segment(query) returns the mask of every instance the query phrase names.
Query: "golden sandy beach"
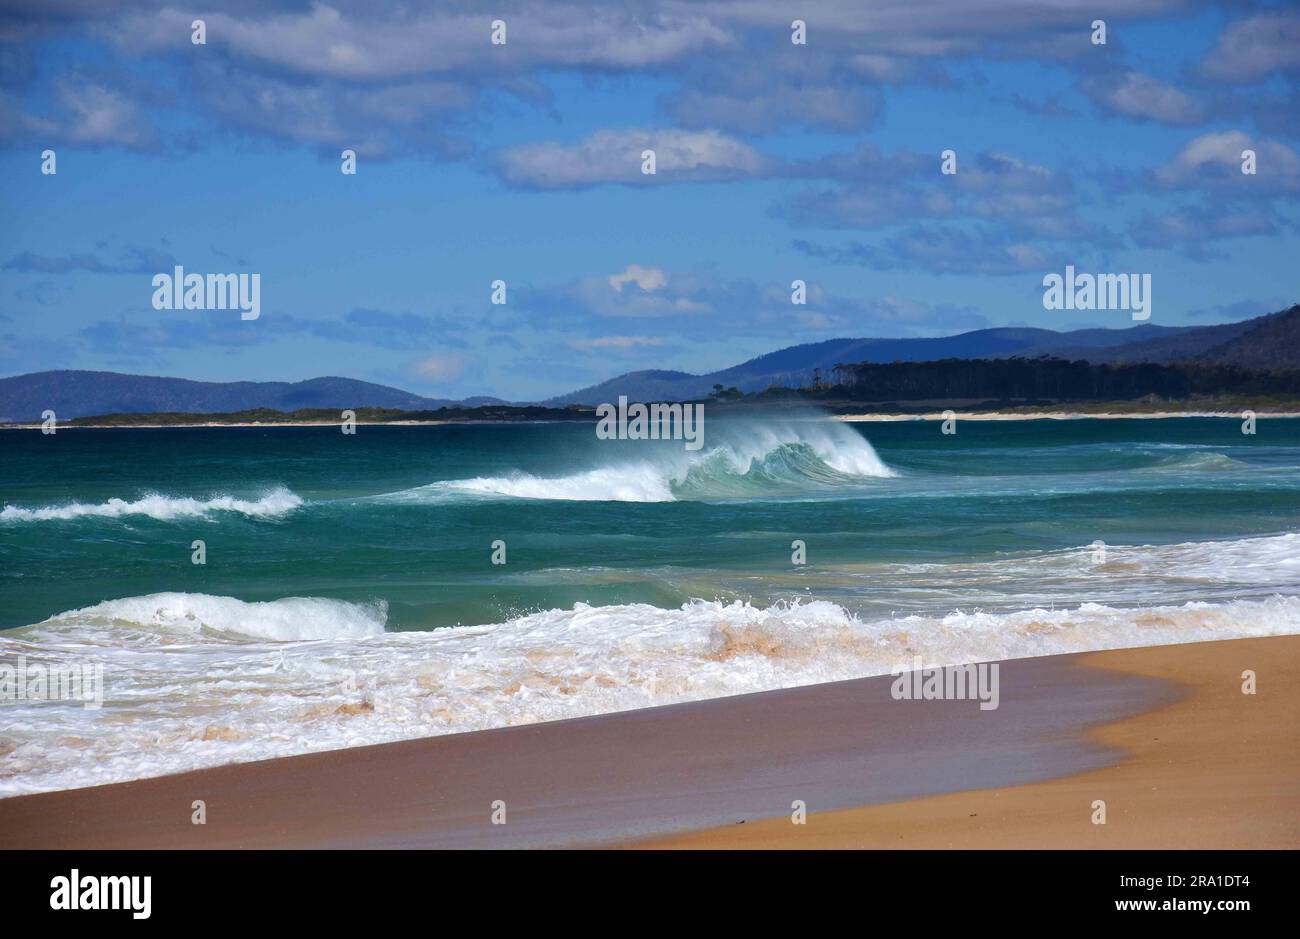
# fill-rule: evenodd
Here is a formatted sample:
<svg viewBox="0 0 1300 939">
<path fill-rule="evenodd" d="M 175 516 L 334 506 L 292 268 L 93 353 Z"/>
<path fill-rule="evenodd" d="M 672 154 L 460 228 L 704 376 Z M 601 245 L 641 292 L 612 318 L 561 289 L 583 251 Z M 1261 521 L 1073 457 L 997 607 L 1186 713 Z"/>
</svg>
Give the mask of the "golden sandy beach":
<svg viewBox="0 0 1300 939">
<path fill-rule="evenodd" d="M 1088 666 L 1179 682 L 1191 692 L 1168 706 L 1094 729 L 1090 735 L 1098 743 L 1123 750 L 1123 759 L 1102 769 L 1030 785 L 954 793 L 930 798 L 822 814 L 797 827 L 787 819 L 768 820 L 647 842 L 645 847 L 672 848 L 1300 848 L 1300 637 L 1288 636 L 1102 652 L 1083 656 Z M 1241 673 L 1248 668 L 1257 672 L 1257 694 L 1243 694 Z M 1106 824 L 1092 824 L 1094 799 L 1106 802 Z"/>
</svg>

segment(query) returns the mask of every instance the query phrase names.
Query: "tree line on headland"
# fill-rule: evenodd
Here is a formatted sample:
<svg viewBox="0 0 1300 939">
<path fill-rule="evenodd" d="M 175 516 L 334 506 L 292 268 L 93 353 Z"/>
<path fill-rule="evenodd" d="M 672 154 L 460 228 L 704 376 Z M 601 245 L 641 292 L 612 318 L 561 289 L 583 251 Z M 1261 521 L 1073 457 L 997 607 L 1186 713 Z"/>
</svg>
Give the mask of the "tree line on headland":
<svg viewBox="0 0 1300 939">
<path fill-rule="evenodd" d="M 1233 365 L 1193 363 L 1160 364 L 1146 363 L 1094 363 L 1046 357 L 1029 359 L 944 359 L 939 361 L 841 364 L 833 368 L 830 382 L 816 382 L 803 393 L 808 396 L 861 401 L 953 400 L 970 399 L 1078 401 L 1119 401 L 1150 397 L 1176 401 L 1201 396 L 1270 396 L 1300 399 L 1300 370 L 1255 370 Z"/>
<path fill-rule="evenodd" d="M 1090 363 L 1043 356 L 1038 358 L 960 359 L 911 362 L 838 364 L 827 379 L 818 373 L 803 387 L 772 386 L 761 392 L 746 393 L 717 384 L 708 400 L 724 409 L 787 403 L 814 403 L 836 412 L 875 410 L 920 413 L 938 408 L 1015 410 L 1106 403 L 1106 411 L 1225 410 L 1241 407 L 1300 410 L 1300 369 L 1267 370 L 1208 363 Z M 595 420 L 591 406 L 544 407 L 500 404 L 476 407 L 446 407 L 435 409 L 356 408 L 355 419 L 363 423 L 480 422 Z M 227 413 L 119 413 L 71 420 L 72 426 L 116 426 L 222 424 L 332 424 L 340 421 L 338 409 L 311 408 L 289 411 L 261 408 Z"/>
</svg>

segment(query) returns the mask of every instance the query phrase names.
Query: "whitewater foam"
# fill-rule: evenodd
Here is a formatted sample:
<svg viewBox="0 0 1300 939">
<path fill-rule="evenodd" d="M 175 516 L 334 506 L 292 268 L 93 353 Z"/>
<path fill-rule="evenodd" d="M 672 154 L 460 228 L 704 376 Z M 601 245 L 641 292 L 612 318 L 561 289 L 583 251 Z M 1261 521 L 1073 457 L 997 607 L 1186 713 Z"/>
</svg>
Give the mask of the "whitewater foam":
<svg viewBox="0 0 1300 939">
<path fill-rule="evenodd" d="M 1118 607 L 1152 603 L 1156 597 L 1161 603 L 1255 599 L 1300 593 L 1300 532 L 1247 538 L 1154 545 L 1090 544 L 1068 549 L 955 561 L 846 564 L 819 568 L 819 589 L 826 593 L 836 588 L 854 597 L 857 606 L 870 605 L 900 612 L 949 608 L 977 603 L 982 609 L 1019 610 L 1043 606 L 1071 607 L 1092 601 Z"/>
<path fill-rule="evenodd" d="M 673 610 L 638 604 L 547 610 L 492 625 L 382 634 L 381 609 L 297 597 L 260 606 L 222 597 L 173 594 L 120 600 L 59 616 L 0 638 L 0 655 L 94 656 L 105 663 L 106 698 L 101 711 L 31 705 L 6 707 L 8 753 L 0 765 L 0 795 L 104 783 L 213 765 L 401 739 L 566 718 L 887 673 L 917 655 L 936 665 L 1103 649 L 1300 632 L 1300 598 L 1286 595 L 1260 600 L 1118 608 L 1089 602 L 1072 609 L 1033 609 L 1001 614 L 975 611 L 862 620 L 829 601 L 759 606 L 698 600 Z M 298 627 L 303 616 L 328 619 L 328 626 Z M 274 638 L 237 641 L 237 631 Z"/>
<path fill-rule="evenodd" d="M 163 520 L 207 515 L 214 512 L 233 512 L 252 517 L 277 517 L 288 513 L 302 505 L 303 499 L 281 486 L 255 499 L 244 499 L 223 495 L 202 499 L 149 493 L 132 502 L 116 497 L 99 504 L 74 502 L 63 505 L 29 508 L 7 505 L 0 512 L 0 521 L 19 522 L 70 520 L 88 517 L 116 518 L 138 515 Z"/>
<path fill-rule="evenodd" d="M 1225 454 L 1216 452 L 1206 452 L 1201 449 L 1185 448 L 1183 452 L 1163 457 L 1156 464 L 1138 471 L 1145 472 L 1175 470 L 1197 472 L 1216 472 L 1238 470 L 1246 467 L 1246 464 Z"/>
<path fill-rule="evenodd" d="M 670 479 L 659 466 L 651 463 L 630 463 L 619 466 L 597 469 L 558 478 L 542 478 L 524 472 L 502 477 L 482 477 L 434 485 L 434 489 L 460 491 L 490 496 L 544 500 L 583 501 L 664 502 L 675 501 Z"/>
</svg>

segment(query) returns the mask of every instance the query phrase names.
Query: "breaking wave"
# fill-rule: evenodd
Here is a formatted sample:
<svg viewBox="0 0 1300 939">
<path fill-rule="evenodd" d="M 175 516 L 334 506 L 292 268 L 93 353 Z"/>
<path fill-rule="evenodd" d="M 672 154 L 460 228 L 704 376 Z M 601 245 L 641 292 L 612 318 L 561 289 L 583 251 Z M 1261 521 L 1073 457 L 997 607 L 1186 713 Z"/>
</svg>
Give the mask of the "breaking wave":
<svg viewBox="0 0 1300 939">
<path fill-rule="evenodd" d="M 285 488 L 278 487 L 255 499 L 244 499 L 223 495 L 202 499 L 149 493 L 131 502 L 117 497 L 98 504 L 73 502 L 62 505 L 31 508 L 7 505 L 0 512 L 0 522 L 27 522 L 77 519 L 86 517 L 117 518 L 129 516 L 145 516 L 159 520 L 204 516 L 216 512 L 235 512 L 251 517 L 277 517 L 287 514 L 303 504 L 303 499 Z"/>
<path fill-rule="evenodd" d="M 124 630 L 155 637 L 204 636 L 289 641 L 354 638 L 383 634 L 387 617 L 387 604 L 383 601 L 365 604 L 316 597 L 292 597 L 270 601 L 248 602 L 229 597 L 195 593 L 170 592 L 106 601 L 93 606 L 58 614 L 28 629 L 29 634 L 65 634 L 106 629 Z"/>
<path fill-rule="evenodd" d="M 866 438 L 839 422 L 789 422 L 759 425 L 751 422 L 718 422 L 707 448 L 693 453 L 672 441 L 653 441 L 653 456 L 637 460 L 621 459 L 612 452 L 605 463 L 561 476 L 546 477 L 520 472 L 504 475 L 440 482 L 383 497 L 389 501 L 423 501 L 469 496 L 547 500 L 643 502 L 812 496 L 831 494 L 897 474 L 882 461 Z"/>
</svg>

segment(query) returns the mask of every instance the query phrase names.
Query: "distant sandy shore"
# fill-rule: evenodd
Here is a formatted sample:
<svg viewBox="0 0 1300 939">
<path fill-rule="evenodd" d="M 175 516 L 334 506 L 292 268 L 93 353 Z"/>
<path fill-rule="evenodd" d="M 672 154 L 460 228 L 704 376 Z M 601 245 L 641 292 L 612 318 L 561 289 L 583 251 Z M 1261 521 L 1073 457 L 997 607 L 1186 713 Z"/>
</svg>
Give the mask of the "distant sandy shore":
<svg viewBox="0 0 1300 939">
<path fill-rule="evenodd" d="M 1242 411 L 1215 411 L 1211 412 L 1191 411 L 1166 411 L 1139 413 L 1038 412 L 1034 413 L 1010 412 L 967 412 L 954 411 L 956 418 L 961 420 L 1002 421 L 1100 419 L 1158 419 L 1212 417 L 1242 419 Z M 946 414 L 942 412 L 928 412 L 919 414 L 904 414 L 870 413 L 843 415 L 835 415 L 836 419 L 849 422 L 882 422 L 924 420 L 933 421 L 946 419 Z M 1257 418 L 1291 418 L 1300 417 L 1300 412 L 1260 412 L 1255 412 Z"/>
<path fill-rule="evenodd" d="M 0 800 L 0 848 L 147 848 L 644 846 L 653 847 L 1300 847 L 1300 637 L 1277 637 L 1015 660 L 1001 663 L 1001 707 L 982 712 L 975 701 L 895 701 L 886 676 L 541 724 L 445 736 L 221 767 L 147 780 Z M 1259 694 L 1247 697 L 1239 690 L 1244 669 L 1258 672 Z M 789 821 L 796 799 L 807 805 L 807 825 Z M 1106 825 L 1092 824 L 1095 800 L 1107 802 Z M 192 824 L 195 800 L 205 803 L 206 825 Z M 494 804 L 505 812 L 505 824 L 492 824 Z"/>
<path fill-rule="evenodd" d="M 968 412 L 954 411 L 956 418 L 962 420 L 1005 421 L 1100 419 L 1161 419 L 1211 417 L 1241 419 L 1241 411 L 1164 411 L 1141 413 L 1042 412 L 1038 413 L 1008 412 Z M 338 427 L 341 421 L 295 421 L 291 422 L 242 422 L 232 423 L 212 422 L 173 424 L 62 424 L 58 429 L 148 429 L 220 427 L 231 428 L 323 427 Z M 356 421 L 356 426 L 431 426 L 449 424 L 543 423 L 581 423 L 582 419 L 564 420 L 540 419 L 512 421 L 474 420 L 428 420 Z M 945 419 L 944 412 L 906 413 L 887 413 L 835 414 L 834 419 L 847 422 L 937 421 Z M 1276 412 L 1256 411 L 1257 419 L 1300 418 L 1300 412 Z M 1 424 L 0 429 L 41 429 L 41 423 Z"/>
<path fill-rule="evenodd" d="M 324 427 L 341 427 L 342 421 L 327 421 L 257 422 L 240 422 L 230 423 L 216 422 L 161 424 L 76 424 L 66 423 L 58 425 L 58 430 L 99 429 L 149 429 L 221 427 L 228 428 Z M 413 420 L 375 421 L 371 422 L 359 420 L 354 422 L 356 426 L 378 426 L 393 425 L 406 426 L 439 425 L 451 423 L 496 423 L 484 421 Z M 8 424 L 0 425 L 0 429 L 41 429 L 42 423 L 31 423 L 27 424 Z"/>
</svg>

